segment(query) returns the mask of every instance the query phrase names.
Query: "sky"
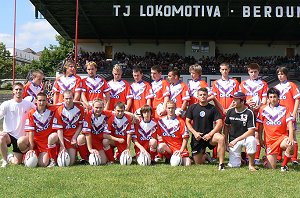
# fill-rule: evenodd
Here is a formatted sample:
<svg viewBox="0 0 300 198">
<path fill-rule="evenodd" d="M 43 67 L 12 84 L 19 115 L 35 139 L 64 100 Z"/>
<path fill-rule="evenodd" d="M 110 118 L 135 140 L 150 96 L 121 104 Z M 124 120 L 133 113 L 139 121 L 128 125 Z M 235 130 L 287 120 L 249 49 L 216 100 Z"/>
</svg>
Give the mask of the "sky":
<svg viewBox="0 0 300 198">
<path fill-rule="evenodd" d="M 16 29 L 16 48 L 22 50 L 28 48 L 30 48 L 36 52 L 41 51 L 46 47 L 49 47 L 50 44 L 57 45 L 57 43 L 54 36 L 58 34 L 54 28 L 50 25 L 46 19 L 35 19 L 35 9 L 32 3 L 28 0 L 17 0 L 17 6 Z M 14 22 L 14 0 L 0 0 L 0 42 L 3 42 L 6 46 L 6 48 L 13 48 Z"/>
</svg>

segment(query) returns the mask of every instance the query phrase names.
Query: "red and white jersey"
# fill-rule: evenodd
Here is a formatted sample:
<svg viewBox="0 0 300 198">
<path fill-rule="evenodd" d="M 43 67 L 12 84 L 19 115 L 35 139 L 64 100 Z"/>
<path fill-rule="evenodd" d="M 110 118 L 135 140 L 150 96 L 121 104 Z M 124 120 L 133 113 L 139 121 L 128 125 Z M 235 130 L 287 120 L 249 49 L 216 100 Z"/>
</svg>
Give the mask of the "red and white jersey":
<svg viewBox="0 0 300 198">
<path fill-rule="evenodd" d="M 72 109 L 66 109 L 64 104 L 63 104 L 56 110 L 53 122 L 52 128 L 56 130 L 60 129 L 64 129 L 63 130 L 64 137 L 67 137 L 67 139 L 71 139 L 75 133 L 77 129 L 81 124 L 82 126 L 84 115 L 84 109 L 82 106 L 73 104 L 75 105 L 74 106 Z"/>
<path fill-rule="evenodd" d="M 83 123 L 83 127 L 82 132 L 85 133 L 91 133 L 91 134 L 96 136 L 102 133 L 105 133 L 110 134 L 110 132 L 108 129 L 107 120 L 108 122 L 109 116 L 110 118 L 113 114 L 109 111 L 103 111 L 101 115 L 97 117 L 96 118 L 92 110 L 85 115 Z"/>
<path fill-rule="evenodd" d="M 156 109 L 156 108 L 159 104 L 164 102 L 164 99 L 165 97 L 170 95 L 170 85 L 168 81 L 163 79 L 159 79 L 161 80 L 151 82 L 151 86 L 153 91 L 154 96 L 152 102 L 152 108 Z"/>
<path fill-rule="evenodd" d="M 130 85 L 130 91 L 128 97 L 127 95 L 127 99 L 133 99 L 132 105 L 131 108 L 131 112 L 134 113 L 146 104 L 148 99 L 152 99 L 153 97 L 153 92 L 151 88 L 150 84 L 144 81 L 137 82 L 135 82 Z"/>
<path fill-rule="evenodd" d="M 239 91 L 239 82 L 235 79 L 229 78 L 227 82 L 227 80 L 220 79 L 213 82 L 212 87 L 212 92 L 215 96 L 224 109 L 228 109 L 228 108 L 231 104 L 233 100 L 234 99 L 230 96 L 233 96 L 235 92 Z"/>
<path fill-rule="evenodd" d="M 157 137 L 157 124 L 152 119 L 149 123 L 142 121 L 138 122 L 140 123 L 135 124 L 135 132 L 133 136 L 132 134 L 132 139 L 136 139 L 139 143 L 143 144 L 143 142 L 149 142 L 152 138 L 156 139 Z"/>
<path fill-rule="evenodd" d="M 209 96 L 211 94 L 208 86 L 206 82 L 202 80 L 198 79 L 200 80 L 189 80 L 188 84 L 190 99 L 189 103 L 191 104 L 189 105 L 196 103 L 198 103 L 198 98 L 197 100 L 198 93 L 197 93 L 200 88 L 207 88 L 209 92 Z"/>
<path fill-rule="evenodd" d="M 242 82 L 240 85 L 240 91 L 244 93 L 246 96 L 246 100 L 250 99 L 254 96 L 259 96 L 260 99 L 267 96 L 268 86 L 266 82 L 262 80 L 258 79 L 259 80 L 252 80 L 248 79 L 243 81 Z"/>
<path fill-rule="evenodd" d="M 22 97 L 24 98 L 28 96 L 32 96 L 36 99 L 37 98 L 37 94 L 44 91 L 43 86 L 43 84 L 39 85 L 35 85 L 32 81 L 27 82 L 24 86 L 24 90 L 23 95 Z"/>
<path fill-rule="evenodd" d="M 96 98 L 104 99 L 103 93 L 104 94 L 110 91 L 110 88 L 107 83 L 105 79 L 101 78 L 99 75 L 95 75 L 97 76 L 94 78 L 89 77 L 83 78 L 81 82 L 82 84 L 82 93 L 83 91 L 88 102 L 91 102 Z"/>
<path fill-rule="evenodd" d="M 115 103 L 120 102 L 118 101 L 125 103 L 126 105 L 126 98 L 128 94 L 129 96 L 130 87 L 129 83 L 127 81 L 120 79 L 122 80 L 116 81 L 110 80 L 108 83 L 109 88 L 110 86 L 110 103 L 109 110 L 114 110 L 114 107 Z"/>
<path fill-rule="evenodd" d="M 134 132 L 134 127 L 131 121 L 131 117 L 125 114 L 122 118 L 119 118 L 114 115 L 111 116 L 108 120 L 108 129 L 111 133 L 111 135 L 116 137 L 118 138 L 122 138 L 126 140 L 127 134 L 133 134 Z"/>
<path fill-rule="evenodd" d="M 157 134 L 162 137 L 164 143 L 166 143 L 173 151 L 180 150 L 183 142 L 183 139 L 188 139 L 189 137 L 189 133 L 185 125 L 185 123 L 181 118 L 177 117 L 173 119 L 170 119 L 166 116 L 164 117 L 158 121 L 158 127 Z"/>
<path fill-rule="evenodd" d="M 46 144 L 48 143 L 48 137 L 53 131 L 52 127 L 55 111 L 58 107 L 56 106 L 52 106 L 45 109 L 44 113 L 40 113 L 35 109 L 30 110 L 28 114 L 28 117 L 25 124 L 25 131 L 28 132 L 33 132 L 34 134 L 34 140 L 38 142 L 42 142 Z"/>
<path fill-rule="evenodd" d="M 272 108 L 268 105 L 264 105 L 266 106 L 261 107 L 259 111 L 259 115 L 257 119 L 257 122 L 263 123 L 266 143 L 275 141 L 280 137 L 283 135 L 288 135 L 287 127 L 287 123 L 294 120 L 294 116 L 293 118 L 292 113 L 287 107 L 279 105 L 276 107 Z"/>
<path fill-rule="evenodd" d="M 64 102 L 63 101 L 63 92 L 67 90 L 72 90 L 73 92 L 73 93 L 82 91 L 81 90 L 81 79 L 80 77 L 76 75 L 73 75 L 68 77 L 62 76 L 58 77 L 55 82 L 52 89 L 54 93 L 61 93 L 59 94 L 58 103 Z"/>
<path fill-rule="evenodd" d="M 179 108 L 181 108 L 183 101 L 188 100 L 190 100 L 189 90 L 187 85 L 181 81 L 180 81 L 175 85 L 171 84 L 170 87 L 170 100 L 176 103 L 176 107 Z"/>
<path fill-rule="evenodd" d="M 286 81 L 287 82 L 277 84 L 277 85 L 274 87 L 280 91 L 280 101 L 279 101 L 281 105 L 285 106 L 292 111 L 294 110 L 295 100 L 296 99 L 300 97 L 300 93 L 298 88 L 296 84 L 292 82 Z"/>
</svg>

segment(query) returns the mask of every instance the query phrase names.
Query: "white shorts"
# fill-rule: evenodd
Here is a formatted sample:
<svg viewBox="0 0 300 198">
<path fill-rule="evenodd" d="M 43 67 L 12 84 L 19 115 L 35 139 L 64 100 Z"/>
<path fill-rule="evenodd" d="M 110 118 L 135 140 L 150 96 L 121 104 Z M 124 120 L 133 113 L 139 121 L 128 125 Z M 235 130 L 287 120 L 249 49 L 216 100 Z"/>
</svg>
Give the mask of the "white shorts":
<svg viewBox="0 0 300 198">
<path fill-rule="evenodd" d="M 228 166 L 231 167 L 240 167 L 241 163 L 241 156 L 242 148 L 245 147 L 248 154 L 252 154 L 256 153 L 257 143 L 256 145 L 256 140 L 254 136 L 250 136 L 238 142 L 232 147 L 229 148 L 229 161 Z"/>
</svg>

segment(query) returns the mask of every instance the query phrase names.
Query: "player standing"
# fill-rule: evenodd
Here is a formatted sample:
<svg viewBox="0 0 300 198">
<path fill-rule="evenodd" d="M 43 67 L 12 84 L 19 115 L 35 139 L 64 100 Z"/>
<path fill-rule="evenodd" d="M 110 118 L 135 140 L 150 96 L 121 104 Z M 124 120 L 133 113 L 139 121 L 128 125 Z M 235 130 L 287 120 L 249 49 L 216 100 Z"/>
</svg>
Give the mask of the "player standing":
<svg viewBox="0 0 300 198">
<path fill-rule="evenodd" d="M 44 91 L 43 85 L 44 73 L 40 70 L 36 70 L 32 72 L 31 81 L 27 82 L 24 87 L 23 98 L 25 99 L 30 98 L 30 100 L 32 100 L 32 102 L 37 99 L 37 94 Z M 31 98 L 29 97 L 33 97 Z"/>
</svg>

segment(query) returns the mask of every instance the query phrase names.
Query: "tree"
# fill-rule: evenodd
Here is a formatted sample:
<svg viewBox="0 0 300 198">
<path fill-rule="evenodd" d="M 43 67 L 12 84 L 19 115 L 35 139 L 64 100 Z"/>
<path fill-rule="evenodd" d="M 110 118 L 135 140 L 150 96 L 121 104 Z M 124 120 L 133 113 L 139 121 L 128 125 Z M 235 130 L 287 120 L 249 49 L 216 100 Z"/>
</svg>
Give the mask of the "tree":
<svg viewBox="0 0 300 198">
<path fill-rule="evenodd" d="M 10 54 L 10 53 L 6 48 L 5 44 L 1 42 L 0 43 L 0 78 L 11 78 L 12 74 L 12 60 Z"/>
</svg>

